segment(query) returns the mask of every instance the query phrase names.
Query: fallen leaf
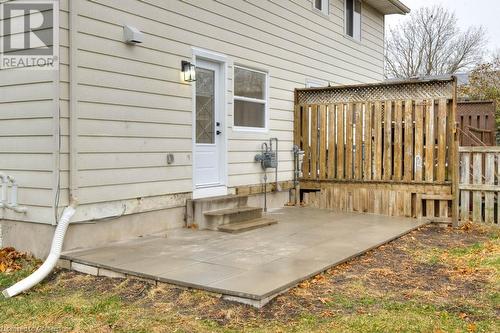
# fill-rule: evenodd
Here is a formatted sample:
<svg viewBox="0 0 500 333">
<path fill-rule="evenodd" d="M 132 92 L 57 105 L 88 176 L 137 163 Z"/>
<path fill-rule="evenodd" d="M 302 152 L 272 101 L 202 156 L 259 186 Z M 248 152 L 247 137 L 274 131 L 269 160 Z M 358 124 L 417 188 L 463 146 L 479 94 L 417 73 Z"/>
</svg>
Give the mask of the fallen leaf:
<svg viewBox="0 0 500 333">
<path fill-rule="evenodd" d="M 470 323 L 467 328 L 468 332 L 476 332 L 477 330 L 477 325 L 473 323 Z"/>
</svg>

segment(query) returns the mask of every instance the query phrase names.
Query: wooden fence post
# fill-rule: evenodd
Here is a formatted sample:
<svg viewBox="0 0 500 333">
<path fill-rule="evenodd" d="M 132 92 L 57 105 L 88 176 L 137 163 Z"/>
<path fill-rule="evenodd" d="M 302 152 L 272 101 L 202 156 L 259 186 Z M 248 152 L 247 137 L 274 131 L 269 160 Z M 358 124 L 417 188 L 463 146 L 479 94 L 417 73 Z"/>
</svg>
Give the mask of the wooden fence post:
<svg viewBox="0 0 500 333">
<path fill-rule="evenodd" d="M 452 132 L 453 143 L 449 145 L 452 147 L 451 156 L 452 189 L 452 224 L 455 228 L 459 226 L 459 197 L 460 193 L 459 184 L 459 165 L 460 161 L 459 150 L 459 139 L 456 122 L 457 106 L 457 79 L 454 75 L 453 80 L 452 109 L 451 116 L 451 122 L 453 125 Z"/>
</svg>

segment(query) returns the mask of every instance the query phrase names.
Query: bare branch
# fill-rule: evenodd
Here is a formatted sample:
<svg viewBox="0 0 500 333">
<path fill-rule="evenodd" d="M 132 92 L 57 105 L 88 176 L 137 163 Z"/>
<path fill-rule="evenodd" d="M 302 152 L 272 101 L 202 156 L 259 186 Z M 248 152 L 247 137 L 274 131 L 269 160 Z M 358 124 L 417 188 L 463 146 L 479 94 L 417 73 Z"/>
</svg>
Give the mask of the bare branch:
<svg viewBox="0 0 500 333">
<path fill-rule="evenodd" d="M 472 68 L 482 60 L 483 54 L 482 50 L 485 42 L 483 27 L 472 27 L 465 31 L 461 31 L 457 25 L 457 19 L 454 13 L 447 10 L 441 6 L 434 6 L 421 8 L 410 15 L 409 19 L 389 31 L 386 43 L 386 77 L 405 78 L 423 75 L 432 75 L 451 74 Z"/>
</svg>

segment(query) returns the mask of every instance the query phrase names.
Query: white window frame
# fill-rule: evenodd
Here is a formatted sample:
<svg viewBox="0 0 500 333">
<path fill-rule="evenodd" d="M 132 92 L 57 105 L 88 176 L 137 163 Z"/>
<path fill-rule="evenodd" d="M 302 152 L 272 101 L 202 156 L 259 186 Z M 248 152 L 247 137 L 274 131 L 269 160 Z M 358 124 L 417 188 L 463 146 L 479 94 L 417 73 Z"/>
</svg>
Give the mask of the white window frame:
<svg viewBox="0 0 500 333">
<path fill-rule="evenodd" d="M 315 1 L 316 0 L 311 0 L 311 3 L 313 10 L 324 15 L 329 16 L 330 12 L 329 8 L 330 6 L 330 0 L 321 0 L 322 2 L 322 9 L 320 9 L 316 8 Z"/>
<path fill-rule="evenodd" d="M 361 42 L 362 38 L 362 20 L 363 14 L 362 16 L 363 8 L 362 9 L 363 4 L 361 0 L 360 3 L 359 24 L 359 38 L 354 36 L 349 35 L 347 29 L 347 0 L 344 0 L 344 32 L 345 36 L 357 42 Z M 359 1 L 357 0 L 352 0 L 353 2 L 353 35 L 355 35 L 355 27 L 354 16 L 355 1 Z"/>
<path fill-rule="evenodd" d="M 264 70 L 254 68 L 235 64 L 233 67 L 233 131 L 250 132 L 268 132 L 269 128 L 269 72 Z M 263 100 L 259 99 L 250 98 L 242 96 L 236 96 L 234 87 L 235 83 L 235 77 L 234 73 L 236 68 L 259 73 L 265 75 L 265 85 L 264 89 L 265 97 Z M 235 104 L 234 102 L 239 100 L 240 101 L 252 102 L 262 104 L 264 104 L 264 119 L 265 127 L 255 127 L 239 126 L 235 125 Z"/>
</svg>

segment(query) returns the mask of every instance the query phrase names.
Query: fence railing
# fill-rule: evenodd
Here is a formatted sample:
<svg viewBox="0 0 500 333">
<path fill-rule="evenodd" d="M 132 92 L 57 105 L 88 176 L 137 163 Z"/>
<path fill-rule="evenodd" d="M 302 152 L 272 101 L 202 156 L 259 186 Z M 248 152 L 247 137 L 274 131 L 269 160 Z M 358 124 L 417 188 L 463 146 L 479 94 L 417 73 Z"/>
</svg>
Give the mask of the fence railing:
<svg viewBox="0 0 500 333">
<path fill-rule="evenodd" d="M 460 147 L 460 182 L 459 186 L 460 190 L 460 217 L 462 221 L 484 222 L 498 225 L 500 222 L 500 211 L 499 207 L 500 193 L 500 147 Z"/>
</svg>

